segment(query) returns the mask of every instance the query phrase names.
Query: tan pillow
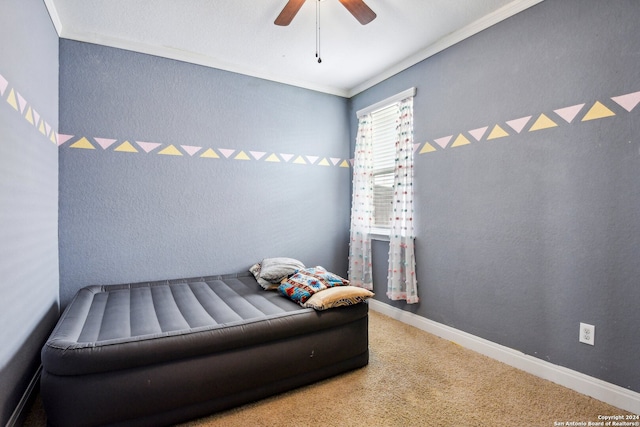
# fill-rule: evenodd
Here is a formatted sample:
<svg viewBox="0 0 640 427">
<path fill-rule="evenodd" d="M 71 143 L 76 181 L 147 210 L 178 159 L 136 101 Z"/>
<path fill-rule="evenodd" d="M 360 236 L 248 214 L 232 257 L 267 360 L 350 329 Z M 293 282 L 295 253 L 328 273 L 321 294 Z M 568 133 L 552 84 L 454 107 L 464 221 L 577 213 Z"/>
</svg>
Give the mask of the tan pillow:
<svg viewBox="0 0 640 427">
<path fill-rule="evenodd" d="M 350 285 L 348 286 L 339 286 L 326 289 L 312 295 L 303 305 L 304 307 L 311 308 L 318 310 L 324 310 L 330 308 L 357 304 L 365 301 L 374 296 L 374 293 L 366 289 Z"/>
</svg>

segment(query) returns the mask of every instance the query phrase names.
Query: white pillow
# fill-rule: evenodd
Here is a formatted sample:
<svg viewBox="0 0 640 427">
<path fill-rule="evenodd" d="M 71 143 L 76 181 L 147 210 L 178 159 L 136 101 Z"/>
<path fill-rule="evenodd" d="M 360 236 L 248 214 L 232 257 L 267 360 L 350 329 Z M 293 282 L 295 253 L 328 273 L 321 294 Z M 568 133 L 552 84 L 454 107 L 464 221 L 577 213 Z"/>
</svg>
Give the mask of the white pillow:
<svg viewBox="0 0 640 427">
<path fill-rule="evenodd" d="M 266 258 L 261 261 L 261 268 L 260 277 L 265 280 L 272 283 L 279 283 L 284 279 L 293 274 L 298 270 L 305 267 L 301 261 L 292 258 L 280 257 L 275 258 Z"/>
<path fill-rule="evenodd" d="M 266 258 L 250 267 L 249 271 L 253 274 L 260 286 L 266 290 L 270 290 L 277 289 L 281 281 L 292 275 L 298 270 L 305 267 L 301 261 L 292 258 L 282 257 L 277 257 L 273 258 Z"/>
</svg>

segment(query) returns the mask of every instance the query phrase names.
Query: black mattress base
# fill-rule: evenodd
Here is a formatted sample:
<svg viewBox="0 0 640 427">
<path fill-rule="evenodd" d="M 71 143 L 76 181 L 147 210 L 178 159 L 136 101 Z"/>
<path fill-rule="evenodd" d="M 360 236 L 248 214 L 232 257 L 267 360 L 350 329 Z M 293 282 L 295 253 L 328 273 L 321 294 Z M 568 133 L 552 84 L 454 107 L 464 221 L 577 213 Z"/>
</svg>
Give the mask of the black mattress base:
<svg viewBox="0 0 640 427">
<path fill-rule="evenodd" d="M 74 376 L 55 375 L 43 370 L 41 393 L 50 426 L 93 426 L 102 425 L 125 426 L 163 426 L 200 417 L 301 386 L 367 365 L 368 361 L 368 318 L 366 315 L 352 322 L 306 334 L 253 346 L 136 368 Z M 355 307 L 343 307 L 334 310 L 349 310 Z"/>
<path fill-rule="evenodd" d="M 178 408 L 173 410 L 159 413 L 154 413 L 143 418 L 110 424 L 115 427 L 167 426 L 193 419 L 209 416 L 214 413 L 226 410 L 266 398 L 323 380 L 356 369 L 364 367 L 368 362 L 368 354 L 361 354 L 360 356 L 296 377 L 291 377 L 269 384 L 219 399 L 212 400 Z"/>
</svg>

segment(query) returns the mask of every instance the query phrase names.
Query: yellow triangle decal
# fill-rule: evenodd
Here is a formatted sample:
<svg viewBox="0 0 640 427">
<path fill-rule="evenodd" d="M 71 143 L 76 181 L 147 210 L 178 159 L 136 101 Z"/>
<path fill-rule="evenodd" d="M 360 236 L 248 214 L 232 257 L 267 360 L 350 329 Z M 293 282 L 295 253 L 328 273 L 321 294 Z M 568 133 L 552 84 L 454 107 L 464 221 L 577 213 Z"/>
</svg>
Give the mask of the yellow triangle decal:
<svg viewBox="0 0 640 427">
<path fill-rule="evenodd" d="M 35 125 L 33 116 L 31 107 L 28 107 L 25 117 L 26 120 L 33 125 Z"/>
<path fill-rule="evenodd" d="M 503 128 L 498 125 L 495 125 L 495 126 L 487 138 L 487 140 L 495 139 L 498 138 L 509 136 L 509 135 Z"/>
<path fill-rule="evenodd" d="M 318 165 L 323 166 L 330 166 L 330 165 L 326 158 L 323 158 L 318 164 Z"/>
<path fill-rule="evenodd" d="M 169 145 L 169 146 L 158 152 L 158 154 L 167 155 L 182 156 L 183 154 L 173 145 Z"/>
<path fill-rule="evenodd" d="M 419 154 L 423 154 L 433 152 L 437 150 L 428 142 L 426 142 L 423 147 L 420 151 Z"/>
<path fill-rule="evenodd" d="M 205 158 L 219 158 L 219 157 L 213 149 L 210 148 L 206 150 L 200 157 Z"/>
<path fill-rule="evenodd" d="M 83 137 L 70 146 L 72 148 L 92 149 L 96 148 L 90 143 L 86 137 Z"/>
<path fill-rule="evenodd" d="M 46 136 L 46 132 L 44 124 L 44 120 L 43 119 L 40 123 L 39 129 L 38 129 L 42 134 Z"/>
<path fill-rule="evenodd" d="M 52 130 L 50 138 L 51 142 L 52 142 L 57 145 L 56 133 L 57 132 L 53 131 Z"/>
<path fill-rule="evenodd" d="M 237 155 L 236 154 L 235 159 L 238 160 L 251 160 L 248 156 L 244 151 L 242 151 Z"/>
<path fill-rule="evenodd" d="M 459 135 L 451 146 L 452 147 L 456 147 L 465 145 L 470 144 L 470 142 L 463 134 L 459 134 Z"/>
<path fill-rule="evenodd" d="M 113 151 L 124 152 L 138 153 L 138 151 L 129 141 L 125 141 Z"/>
<path fill-rule="evenodd" d="M 582 121 L 586 121 L 596 119 L 613 116 L 616 114 L 597 100 L 596 102 L 587 113 L 583 118 Z"/>
<path fill-rule="evenodd" d="M 298 156 L 294 162 L 292 163 L 299 164 L 306 164 L 305 160 L 301 157 L 303 156 Z"/>
<path fill-rule="evenodd" d="M 16 98 L 15 93 L 13 89 L 11 89 L 7 99 L 7 103 L 8 103 L 16 110 L 18 110 L 18 107 Z"/>
<path fill-rule="evenodd" d="M 340 165 L 340 167 L 344 167 L 349 168 L 349 166 L 350 166 L 348 161 L 347 160 L 343 160 L 343 161 Z"/>
<path fill-rule="evenodd" d="M 529 130 L 529 132 L 544 129 L 550 128 L 559 126 L 556 123 L 543 113 L 542 113 L 535 122 Z"/>
<path fill-rule="evenodd" d="M 265 161 L 270 162 L 280 162 L 279 158 L 277 157 L 275 153 L 274 153 L 270 155 L 270 156 L 265 159 Z"/>
</svg>

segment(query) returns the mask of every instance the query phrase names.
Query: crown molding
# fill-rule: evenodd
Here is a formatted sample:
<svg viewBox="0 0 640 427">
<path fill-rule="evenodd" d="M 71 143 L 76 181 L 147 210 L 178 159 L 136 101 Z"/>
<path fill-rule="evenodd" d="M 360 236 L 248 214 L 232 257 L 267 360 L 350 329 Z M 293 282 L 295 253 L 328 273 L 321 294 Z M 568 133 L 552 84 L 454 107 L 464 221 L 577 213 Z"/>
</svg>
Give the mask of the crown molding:
<svg viewBox="0 0 640 427">
<path fill-rule="evenodd" d="M 286 78 L 265 72 L 257 72 L 248 68 L 216 59 L 212 57 L 185 50 L 163 45 L 157 45 L 132 41 L 94 33 L 76 32 L 64 30 L 59 33 L 60 38 L 101 45 L 175 60 L 253 77 L 306 89 L 343 97 L 347 97 L 348 91 L 343 89 L 320 85 L 315 85 L 307 81 Z"/>
<path fill-rule="evenodd" d="M 62 32 L 62 23 L 58 14 L 53 0 L 44 0 L 45 5 L 48 11 L 50 18 L 59 37 Z"/>
<path fill-rule="evenodd" d="M 90 33 L 73 32 L 65 30 L 55 7 L 55 0 L 43 0 L 59 37 L 84 42 L 98 44 L 204 66 L 245 75 L 346 98 L 350 98 L 379 83 L 432 56 L 512 16 L 540 3 L 545 0 L 515 0 L 486 16 L 442 38 L 435 43 L 403 60 L 374 77 L 350 89 L 313 84 L 312 82 L 278 76 L 267 72 L 257 72 L 246 67 L 226 62 L 207 56 L 168 46 L 163 46 L 136 42 Z"/>
<path fill-rule="evenodd" d="M 400 62 L 378 75 L 349 90 L 347 97 L 350 98 L 379 83 L 430 57 L 474 35 L 545 0 L 515 0 L 510 3 L 460 29 L 440 39 L 435 43 Z"/>
</svg>

